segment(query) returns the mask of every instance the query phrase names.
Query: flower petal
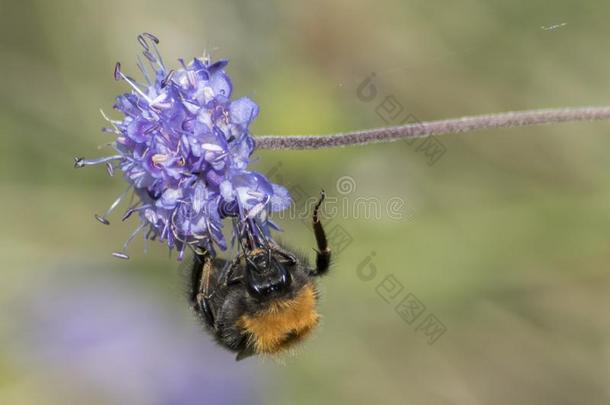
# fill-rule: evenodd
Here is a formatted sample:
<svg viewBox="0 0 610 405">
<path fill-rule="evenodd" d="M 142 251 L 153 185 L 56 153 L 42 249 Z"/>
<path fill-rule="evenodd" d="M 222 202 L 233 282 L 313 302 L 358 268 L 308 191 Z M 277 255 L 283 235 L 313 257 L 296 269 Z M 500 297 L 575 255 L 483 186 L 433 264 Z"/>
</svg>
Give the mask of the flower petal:
<svg viewBox="0 0 610 405">
<path fill-rule="evenodd" d="M 258 115 L 259 109 L 256 103 L 254 103 L 249 97 L 244 97 L 232 102 L 230 106 L 230 110 L 231 122 L 235 124 L 242 125 L 247 127 L 252 120 Z"/>
<path fill-rule="evenodd" d="M 288 191 L 285 187 L 276 184 L 272 184 L 273 194 L 270 201 L 271 207 L 271 211 L 278 212 L 276 211 L 281 211 L 290 207 L 292 200 Z"/>
<path fill-rule="evenodd" d="M 209 87 L 211 87 L 215 95 L 225 97 L 223 98 L 229 99 L 231 95 L 232 91 L 232 84 L 230 78 L 222 71 L 218 71 L 212 75 L 208 83 Z"/>
</svg>

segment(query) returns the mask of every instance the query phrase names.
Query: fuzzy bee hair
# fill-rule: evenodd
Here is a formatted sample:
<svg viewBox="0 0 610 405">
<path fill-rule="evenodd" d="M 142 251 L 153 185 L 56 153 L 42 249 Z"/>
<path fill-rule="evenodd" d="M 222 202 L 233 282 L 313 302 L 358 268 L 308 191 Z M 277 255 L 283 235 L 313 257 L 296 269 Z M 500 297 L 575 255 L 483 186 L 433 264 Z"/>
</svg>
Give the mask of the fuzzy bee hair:
<svg viewBox="0 0 610 405">
<path fill-rule="evenodd" d="M 252 243 L 231 261 L 213 257 L 205 252 L 196 254 L 192 264 L 189 268 L 188 287 L 188 298 L 192 308 L 207 330 L 219 344 L 229 350 L 237 353 L 237 361 L 252 355 L 276 355 L 284 352 L 306 338 L 318 324 L 320 317 L 317 311 L 318 293 L 315 280 L 328 272 L 330 264 L 330 253 L 323 227 L 318 218 L 318 211 L 324 197 L 323 193 L 313 213 L 313 227 L 318 247 L 315 267 L 311 268 L 306 257 L 292 252 L 271 239 Z"/>
</svg>

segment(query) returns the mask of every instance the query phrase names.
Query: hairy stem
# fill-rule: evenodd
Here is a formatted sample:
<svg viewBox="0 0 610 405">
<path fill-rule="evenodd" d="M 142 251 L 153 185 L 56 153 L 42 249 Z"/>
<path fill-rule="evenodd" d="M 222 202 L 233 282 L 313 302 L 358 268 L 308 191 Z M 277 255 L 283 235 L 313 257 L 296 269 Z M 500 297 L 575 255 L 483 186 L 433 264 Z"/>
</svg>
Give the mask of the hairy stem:
<svg viewBox="0 0 610 405">
<path fill-rule="evenodd" d="M 278 136 L 268 135 L 255 137 L 257 149 L 277 150 L 282 149 L 316 149 L 362 145 L 383 142 L 390 142 L 412 138 L 421 138 L 434 135 L 455 134 L 479 130 L 497 128 L 507 128 L 541 124 L 610 119 L 610 106 L 597 107 L 565 108 L 532 110 L 482 115 L 427 122 L 415 122 L 405 125 L 364 130 L 326 135 L 316 135 Z"/>
</svg>

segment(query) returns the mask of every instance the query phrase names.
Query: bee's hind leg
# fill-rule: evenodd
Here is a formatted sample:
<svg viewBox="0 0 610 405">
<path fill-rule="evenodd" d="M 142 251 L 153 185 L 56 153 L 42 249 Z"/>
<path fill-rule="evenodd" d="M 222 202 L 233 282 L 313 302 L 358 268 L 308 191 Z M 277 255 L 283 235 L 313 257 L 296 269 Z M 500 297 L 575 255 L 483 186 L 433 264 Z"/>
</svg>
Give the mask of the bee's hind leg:
<svg viewBox="0 0 610 405">
<path fill-rule="evenodd" d="M 325 192 L 322 191 L 319 199 L 313 210 L 313 228 L 317 244 L 316 267 L 314 274 L 319 275 L 325 274 L 330 269 L 331 252 L 323 226 L 318 216 L 319 210 L 325 198 Z"/>
<path fill-rule="evenodd" d="M 197 291 L 194 295 L 194 305 L 197 305 L 205 317 L 207 322 L 211 327 L 215 328 L 215 311 L 211 299 L 215 291 L 209 291 L 210 283 L 210 278 L 212 269 L 213 259 L 210 255 L 205 254 L 203 255 L 197 255 L 194 269 L 195 277 L 199 277 L 198 287 Z"/>
</svg>

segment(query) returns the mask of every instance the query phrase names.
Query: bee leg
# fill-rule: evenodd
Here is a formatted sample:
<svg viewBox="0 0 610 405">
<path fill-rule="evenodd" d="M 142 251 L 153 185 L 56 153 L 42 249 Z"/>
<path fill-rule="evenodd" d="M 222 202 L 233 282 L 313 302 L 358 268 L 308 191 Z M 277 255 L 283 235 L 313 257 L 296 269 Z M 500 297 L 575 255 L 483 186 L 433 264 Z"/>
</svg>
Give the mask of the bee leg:
<svg viewBox="0 0 610 405">
<path fill-rule="evenodd" d="M 212 308 L 211 303 L 209 299 L 204 297 L 199 303 L 200 307 L 204 314 L 208 323 L 215 329 L 216 328 L 215 321 L 215 317 Z"/>
<path fill-rule="evenodd" d="M 215 315 L 212 303 L 210 299 L 213 295 L 213 291 L 210 293 L 209 289 L 210 277 L 212 269 L 213 259 L 208 255 L 202 256 L 203 263 L 198 292 L 196 296 L 196 302 L 200 309 L 203 313 L 209 325 L 215 328 Z"/>
<path fill-rule="evenodd" d="M 275 242 L 274 241 L 272 242 L 273 248 L 272 246 L 273 251 L 278 253 L 285 257 L 291 264 L 296 264 L 297 260 L 295 256 L 290 252 L 280 246 Z"/>
<path fill-rule="evenodd" d="M 252 356 L 256 354 L 256 353 L 255 349 L 251 346 L 247 345 L 249 346 L 245 346 L 241 351 L 240 350 L 236 356 L 236 361 L 240 361 Z"/>
<path fill-rule="evenodd" d="M 241 275 L 234 275 L 234 271 L 238 266 L 240 257 L 236 257 L 232 262 L 226 263 L 220 276 L 220 281 L 221 279 L 224 286 L 228 286 L 236 283 L 244 277 Z"/>
<path fill-rule="evenodd" d="M 325 198 L 325 192 L 323 190 L 318 201 L 313 210 L 313 228 L 317 244 L 317 250 L 315 275 L 323 275 L 329 270 L 331 257 L 331 251 L 329 247 L 325 231 L 318 215 L 319 209 Z"/>
</svg>

